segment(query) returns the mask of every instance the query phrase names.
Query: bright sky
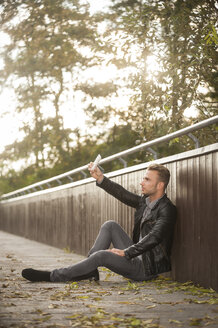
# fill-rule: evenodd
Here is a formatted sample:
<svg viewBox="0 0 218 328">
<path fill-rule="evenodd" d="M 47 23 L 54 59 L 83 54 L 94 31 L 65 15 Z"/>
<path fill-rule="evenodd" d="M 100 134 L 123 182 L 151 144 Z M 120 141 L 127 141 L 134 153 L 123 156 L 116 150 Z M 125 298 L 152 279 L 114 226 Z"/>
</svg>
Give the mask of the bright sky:
<svg viewBox="0 0 218 328">
<path fill-rule="evenodd" d="M 89 0 L 90 4 L 90 12 L 91 14 L 98 11 L 103 11 L 107 10 L 107 8 L 111 2 L 110 0 Z"/>
</svg>

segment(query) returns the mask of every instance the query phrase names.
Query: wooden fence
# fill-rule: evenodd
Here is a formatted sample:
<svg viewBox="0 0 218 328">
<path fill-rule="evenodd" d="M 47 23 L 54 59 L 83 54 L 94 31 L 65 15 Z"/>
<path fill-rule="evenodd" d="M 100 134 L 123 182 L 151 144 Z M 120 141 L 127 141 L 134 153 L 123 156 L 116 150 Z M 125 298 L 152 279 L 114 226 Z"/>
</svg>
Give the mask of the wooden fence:
<svg viewBox="0 0 218 328">
<path fill-rule="evenodd" d="M 182 282 L 190 280 L 203 286 L 218 290 L 218 205 L 218 167 L 217 162 L 218 152 L 218 143 L 208 146 L 154 161 L 167 166 L 171 173 L 171 179 L 167 191 L 168 196 L 176 204 L 178 211 L 178 218 L 175 230 L 174 243 L 172 253 L 172 278 Z M 133 216 L 134 210 L 121 203 L 96 186 L 94 179 L 89 178 L 83 180 L 58 187 L 0 202 L 0 229 L 18 235 L 44 243 L 61 248 L 68 248 L 79 254 L 86 255 L 96 237 L 102 223 L 111 219 L 115 220 L 121 224 L 127 232 L 131 234 L 133 223 Z M 145 169 L 150 163 L 146 163 L 105 174 L 110 178 L 119 183 L 129 190 L 140 194 L 140 183 L 143 177 Z"/>
</svg>

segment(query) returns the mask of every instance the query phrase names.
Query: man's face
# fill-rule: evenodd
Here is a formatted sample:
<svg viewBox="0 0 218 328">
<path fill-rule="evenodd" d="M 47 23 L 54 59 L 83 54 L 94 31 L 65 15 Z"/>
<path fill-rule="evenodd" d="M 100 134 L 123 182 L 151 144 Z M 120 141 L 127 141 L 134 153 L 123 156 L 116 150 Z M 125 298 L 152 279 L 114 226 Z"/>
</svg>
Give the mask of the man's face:
<svg viewBox="0 0 218 328">
<path fill-rule="evenodd" d="M 145 175 L 141 183 L 142 190 L 142 194 L 144 194 L 148 196 L 154 195 L 158 192 L 157 191 L 159 180 L 159 175 L 157 171 L 153 170 L 146 170 Z"/>
</svg>

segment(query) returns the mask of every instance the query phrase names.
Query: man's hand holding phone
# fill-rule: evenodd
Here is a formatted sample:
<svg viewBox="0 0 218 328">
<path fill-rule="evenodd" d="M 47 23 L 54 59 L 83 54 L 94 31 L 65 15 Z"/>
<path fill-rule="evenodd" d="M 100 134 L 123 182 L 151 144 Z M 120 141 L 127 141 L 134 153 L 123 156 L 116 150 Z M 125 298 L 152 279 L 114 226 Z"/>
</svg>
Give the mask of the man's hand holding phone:
<svg viewBox="0 0 218 328">
<path fill-rule="evenodd" d="M 104 177 L 104 176 L 101 170 L 99 169 L 98 164 L 101 158 L 101 157 L 102 156 L 98 155 L 94 162 L 90 162 L 88 165 L 88 168 L 92 177 L 96 179 L 99 184 L 101 183 Z"/>
</svg>

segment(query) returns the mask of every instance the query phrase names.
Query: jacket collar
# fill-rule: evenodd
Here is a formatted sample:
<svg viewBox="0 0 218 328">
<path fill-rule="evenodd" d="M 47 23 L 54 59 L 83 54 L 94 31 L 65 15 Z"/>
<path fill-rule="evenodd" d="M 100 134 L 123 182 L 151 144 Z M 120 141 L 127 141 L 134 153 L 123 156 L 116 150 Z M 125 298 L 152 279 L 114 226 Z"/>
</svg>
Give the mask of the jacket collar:
<svg viewBox="0 0 218 328">
<path fill-rule="evenodd" d="M 167 196 L 165 192 L 164 195 L 158 199 L 154 206 L 153 206 L 151 210 L 153 210 L 158 206 L 161 201 L 167 198 Z"/>
</svg>

